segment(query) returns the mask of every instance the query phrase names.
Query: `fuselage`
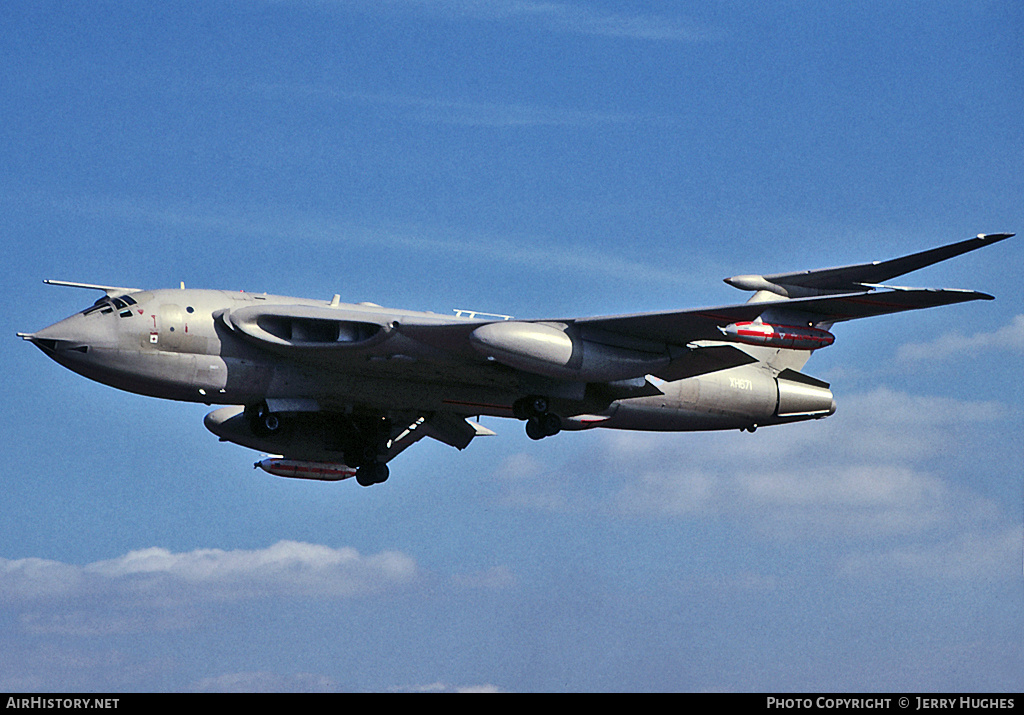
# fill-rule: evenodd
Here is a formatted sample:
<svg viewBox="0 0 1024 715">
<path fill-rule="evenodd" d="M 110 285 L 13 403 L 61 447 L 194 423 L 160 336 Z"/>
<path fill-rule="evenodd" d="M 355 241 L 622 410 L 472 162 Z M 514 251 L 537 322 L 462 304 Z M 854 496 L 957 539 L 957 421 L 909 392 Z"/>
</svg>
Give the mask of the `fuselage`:
<svg viewBox="0 0 1024 715">
<path fill-rule="evenodd" d="M 513 404 L 525 394 L 540 392 L 550 397 L 565 429 L 609 428 L 678 431 L 716 429 L 741 429 L 826 416 L 835 410 L 828 386 L 788 381 L 765 361 L 673 381 L 584 384 L 530 375 L 464 347 L 451 351 L 418 342 L 394 328 L 406 323 L 434 324 L 464 321 L 469 326 L 482 324 L 479 319 L 383 308 L 372 304 L 353 304 L 219 290 L 167 289 L 108 295 L 90 307 L 36 333 L 24 335 L 58 363 L 86 377 L 123 390 L 165 399 L 224 405 L 274 404 L 282 411 L 307 412 L 369 410 L 383 414 L 395 412 L 424 414 L 445 411 L 461 415 L 513 416 Z M 270 342 L 254 342 L 240 316 L 258 313 L 262 305 L 321 315 L 343 315 L 351 320 L 344 325 L 371 326 L 373 336 L 340 346 L 325 357 L 322 351 L 304 351 L 297 337 L 264 319 L 252 319 L 252 330 L 265 331 Z M 315 330 L 324 320 L 303 322 Z"/>
<path fill-rule="evenodd" d="M 165 399 L 224 405 L 205 416 L 205 427 L 222 439 L 282 457 L 257 463 L 272 474 L 333 481 L 353 475 L 365 487 L 388 479 L 387 463 L 424 436 L 463 450 L 476 437 L 494 433 L 474 416 L 513 417 L 524 422 L 527 436 L 539 440 L 567 430 L 602 428 L 657 431 L 740 430 L 828 417 L 837 409 L 829 384 L 800 372 L 813 351 L 833 344 L 832 326 L 843 321 L 993 298 L 973 290 L 893 287 L 883 284 L 893 278 L 1013 236 L 990 234 L 885 261 L 790 273 L 734 276 L 725 282 L 755 293 L 742 304 L 618 315 L 534 320 L 458 311 L 454 316 L 381 307 L 372 303 L 344 304 L 337 295 L 330 301 L 212 290 L 143 290 L 60 281 L 46 283 L 104 291 L 105 296 L 85 310 L 36 333 L 20 334 L 62 365 L 89 378 L 123 390 Z"/>
</svg>

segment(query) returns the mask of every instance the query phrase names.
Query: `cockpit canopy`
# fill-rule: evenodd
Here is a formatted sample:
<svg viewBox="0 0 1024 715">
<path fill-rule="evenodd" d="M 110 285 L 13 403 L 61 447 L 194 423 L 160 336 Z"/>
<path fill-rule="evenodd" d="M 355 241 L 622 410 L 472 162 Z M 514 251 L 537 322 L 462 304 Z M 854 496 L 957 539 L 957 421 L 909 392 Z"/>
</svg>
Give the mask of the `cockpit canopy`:
<svg viewBox="0 0 1024 715">
<path fill-rule="evenodd" d="M 130 295 L 127 294 L 117 297 L 104 296 L 99 299 L 91 306 L 82 312 L 83 315 L 90 315 L 95 313 L 106 314 L 118 311 L 119 317 L 126 318 L 130 317 L 134 314 L 131 306 L 137 305 L 137 301 Z"/>
</svg>

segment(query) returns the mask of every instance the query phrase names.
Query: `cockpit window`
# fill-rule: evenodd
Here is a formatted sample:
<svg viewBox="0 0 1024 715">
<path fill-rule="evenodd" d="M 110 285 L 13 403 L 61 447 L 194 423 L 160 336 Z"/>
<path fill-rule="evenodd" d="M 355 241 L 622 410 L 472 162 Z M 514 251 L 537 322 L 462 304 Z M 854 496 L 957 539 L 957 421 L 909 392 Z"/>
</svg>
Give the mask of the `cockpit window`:
<svg viewBox="0 0 1024 715">
<path fill-rule="evenodd" d="M 116 298 L 112 298 L 108 296 L 101 297 L 91 306 L 82 312 L 83 315 L 89 315 L 98 311 L 102 314 L 108 314 L 117 309 L 121 318 L 131 317 L 133 313 L 129 306 L 137 305 L 137 301 L 127 294 Z"/>
<path fill-rule="evenodd" d="M 103 297 L 98 300 L 90 307 L 83 311 L 83 315 L 89 315 L 98 311 L 105 314 L 113 311 L 113 303 L 109 297 Z"/>
</svg>

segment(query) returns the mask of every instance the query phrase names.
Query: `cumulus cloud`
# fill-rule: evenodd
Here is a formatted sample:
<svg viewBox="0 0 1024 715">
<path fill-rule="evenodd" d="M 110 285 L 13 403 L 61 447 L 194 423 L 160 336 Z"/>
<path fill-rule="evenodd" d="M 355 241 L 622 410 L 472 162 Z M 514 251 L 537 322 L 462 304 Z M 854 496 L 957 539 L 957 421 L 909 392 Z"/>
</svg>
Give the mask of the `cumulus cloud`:
<svg viewBox="0 0 1024 715">
<path fill-rule="evenodd" d="M 80 566 L 33 558 L 14 560 L 0 559 L 0 592 L 9 598 L 29 599 L 86 595 L 113 588 L 143 593 L 158 591 L 161 586 L 188 585 L 194 597 L 222 600 L 253 597 L 259 595 L 298 595 L 344 597 L 374 593 L 411 581 L 416 575 L 416 564 L 411 558 L 398 552 L 387 552 L 365 557 L 353 548 L 340 548 L 290 541 L 282 541 L 266 549 L 225 551 L 218 549 L 202 549 L 178 554 L 156 547 L 131 552 L 121 557 Z"/>
<path fill-rule="evenodd" d="M 173 553 L 163 548 L 152 548 L 133 552 L 113 560 L 98 562 L 85 567 L 86 572 L 111 579 L 164 579 L 195 585 L 213 598 L 235 598 L 269 594 L 311 596 L 344 597 L 375 593 L 410 581 L 416 574 L 415 561 L 400 552 L 385 552 L 365 557 L 356 550 L 289 541 L 282 541 L 266 549 L 225 551 L 217 549 L 205 549 L 184 553 Z"/>
<path fill-rule="evenodd" d="M 905 344 L 898 349 L 897 355 L 899 359 L 909 361 L 942 359 L 959 355 L 975 354 L 980 351 L 1003 350 L 1024 354 L 1024 315 L 1016 315 L 1008 325 L 991 332 L 980 332 L 969 336 L 957 330 L 947 333 L 930 342 Z"/>
<path fill-rule="evenodd" d="M 614 517 L 726 520 L 780 541 L 833 542 L 852 560 L 843 569 L 849 573 L 868 567 L 930 572 L 950 577 L 967 577 L 971 545 L 980 547 L 983 555 L 973 562 L 977 569 L 1007 571 L 1017 554 L 1006 537 L 1008 518 L 992 500 L 972 490 L 968 480 L 956 478 L 959 466 L 969 470 L 972 458 L 963 452 L 973 433 L 1006 416 L 1000 403 L 915 395 L 882 388 L 843 399 L 838 415 L 820 422 L 763 429 L 752 435 L 737 432 L 670 435 L 626 432 L 601 433 L 591 456 L 560 468 L 541 469 L 534 461 L 517 470 L 511 461 L 500 467 L 497 474 L 519 473 L 519 483 L 502 477 L 509 495 L 536 492 L 530 500 L 505 497 L 521 506 L 586 509 Z"/>
<path fill-rule="evenodd" d="M 8 605 L 20 604 L 21 627 L 32 632 L 89 635 L 147 630 L 170 630 L 186 627 L 194 621 L 196 609 L 215 603 L 273 597 L 349 598 L 400 590 L 416 580 L 419 570 L 413 558 L 394 550 L 366 556 L 351 548 L 337 548 L 283 540 L 265 549 L 227 551 L 207 548 L 179 554 L 157 547 L 134 551 L 114 559 L 95 562 L 82 566 L 35 558 L 12 560 L 0 559 L 0 598 Z M 96 603 L 109 604 L 97 610 Z"/>
</svg>

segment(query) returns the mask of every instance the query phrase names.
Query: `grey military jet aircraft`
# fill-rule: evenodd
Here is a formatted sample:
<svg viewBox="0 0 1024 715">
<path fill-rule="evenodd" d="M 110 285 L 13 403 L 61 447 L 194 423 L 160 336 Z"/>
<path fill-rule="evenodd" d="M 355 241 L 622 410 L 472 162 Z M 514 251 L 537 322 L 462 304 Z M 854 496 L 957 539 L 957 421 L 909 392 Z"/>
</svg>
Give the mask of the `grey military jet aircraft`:
<svg viewBox="0 0 1024 715">
<path fill-rule="evenodd" d="M 60 364 L 88 378 L 120 389 L 160 398 L 223 405 L 205 417 L 206 427 L 223 440 L 275 455 L 256 464 L 276 475 L 333 481 L 353 476 L 365 487 L 388 479 L 388 462 L 425 435 L 462 450 L 477 436 L 494 433 L 472 418 L 484 415 L 522 419 L 531 438 L 540 439 L 567 430 L 602 428 L 663 431 L 746 429 L 827 417 L 837 409 L 829 384 L 800 372 L 813 351 L 833 343 L 832 324 L 848 320 L 993 297 L 969 290 L 908 288 L 882 285 L 892 278 L 1005 239 L 1014 234 L 989 234 L 895 259 L 829 269 L 726 278 L 728 284 L 754 293 L 747 303 L 719 307 L 599 317 L 529 320 L 464 311 L 449 315 L 386 308 L 370 303 L 351 304 L 258 294 L 188 289 L 145 290 L 50 280 L 49 284 L 101 290 L 106 294 L 83 311 L 35 333 L 18 333 Z"/>
</svg>

